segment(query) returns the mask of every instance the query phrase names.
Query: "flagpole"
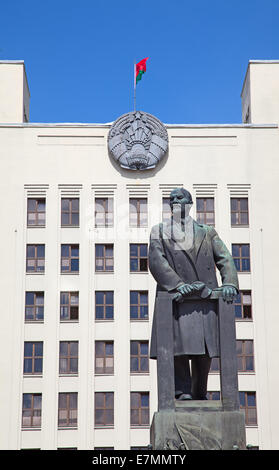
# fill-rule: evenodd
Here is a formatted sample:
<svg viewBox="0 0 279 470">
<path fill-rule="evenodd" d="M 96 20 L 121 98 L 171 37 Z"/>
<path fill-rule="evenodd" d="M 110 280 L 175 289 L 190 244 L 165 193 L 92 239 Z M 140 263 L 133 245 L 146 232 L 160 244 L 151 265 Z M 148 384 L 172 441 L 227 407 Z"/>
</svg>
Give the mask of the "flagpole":
<svg viewBox="0 0 279 470">
<path fill-rule="evenodd" d="M 134 113 L 136 110 L 136 63 L 134 60 Z"/>
</svg>

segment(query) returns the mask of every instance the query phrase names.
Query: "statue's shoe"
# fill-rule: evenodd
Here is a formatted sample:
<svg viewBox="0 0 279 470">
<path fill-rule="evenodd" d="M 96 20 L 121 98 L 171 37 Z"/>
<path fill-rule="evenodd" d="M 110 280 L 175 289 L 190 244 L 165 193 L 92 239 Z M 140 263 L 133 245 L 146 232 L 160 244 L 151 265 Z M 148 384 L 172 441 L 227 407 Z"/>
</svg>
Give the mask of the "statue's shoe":
<svg viewBox="0 0 279 470">
<path fill-rule="evenodd" d="M 178 400 L 192 400 L 192 396 L 190 394 L 186 394 L 182 393 L 182 394 L 175 398 Z"/>
</svg>

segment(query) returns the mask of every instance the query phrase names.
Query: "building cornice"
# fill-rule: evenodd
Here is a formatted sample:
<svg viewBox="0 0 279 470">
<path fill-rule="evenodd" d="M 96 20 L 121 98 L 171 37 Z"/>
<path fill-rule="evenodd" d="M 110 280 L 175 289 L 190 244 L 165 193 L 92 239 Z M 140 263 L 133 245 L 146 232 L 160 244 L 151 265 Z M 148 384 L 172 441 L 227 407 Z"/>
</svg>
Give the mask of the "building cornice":
<svg viewBox="0 0 279 470">
<path fill-rule="evenodd" d="M 102 128 L 109 129 L 113 123 L 47 123 L 32 123 L 0 123 L 0 128 Z M 252 123 L 245 124 L 241 123 L 231 124 L 170 124 L 164 123 L 165 127 L 168 129 L 178 128 L 183 129 L 203 129 L 207 128 L 210 129 L 215 128 L 219 129 L 226 128 L 241 128 L 245 129 L 250 128 L 254 129 L 265 128 L 263 129 L 272 128 L 278 128 L 278 124 L 274 123 L 268 124 L 250 124 Z"/>
</svg>

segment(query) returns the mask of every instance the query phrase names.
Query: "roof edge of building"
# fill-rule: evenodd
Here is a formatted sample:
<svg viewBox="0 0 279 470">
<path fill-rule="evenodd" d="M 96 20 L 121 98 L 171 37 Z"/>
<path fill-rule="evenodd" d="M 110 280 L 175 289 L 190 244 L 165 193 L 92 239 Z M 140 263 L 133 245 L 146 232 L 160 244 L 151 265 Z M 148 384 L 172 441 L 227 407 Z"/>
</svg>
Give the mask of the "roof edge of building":
<svg viewBox="0 0 279 470">
<path fill-rule="evenodd" d="M 38 128 L 42 127 L 49 128 L 74 128 L 78 127 L 91 128 L 110 128 L 113 122 L 105 123 L 32 123 L 29 122 L 25 123 L 0 123 L 0 127 L 25 128 L 31 128 L 33 127 Z M 255 124 L 251 123 L 243 124 L 245 123 L 223 124 L 177 124 L 163 123 L 168 128 L 207 128 L 278 128 L 279 124 L 275 123 L 271 123 Z"/>
</svg>

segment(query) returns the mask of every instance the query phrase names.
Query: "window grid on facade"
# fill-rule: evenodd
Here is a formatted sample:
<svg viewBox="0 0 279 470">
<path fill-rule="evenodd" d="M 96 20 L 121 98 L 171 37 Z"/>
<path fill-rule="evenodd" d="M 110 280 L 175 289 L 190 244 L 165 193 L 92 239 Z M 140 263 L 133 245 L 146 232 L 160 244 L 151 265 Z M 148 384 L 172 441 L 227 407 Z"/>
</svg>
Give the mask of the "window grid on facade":
<svg viewBox="0 0 279 470">
<path fill-rule="evenodd" d="M 114 346 L 113 341 L 95 341 L 95 374 L 114 374 Z"/>
<path fill-rule="evenodd" d="M 247 319 L 251 320 L 252 318 L 252 306 L 251 295 L 251 291 L 240 291 L 234 301 L 235 316 L 237 320 L 241 320 L 242 319 L 247 320 Z"/>
<path fill-rule="evenodd" d="M 44 292 L 26 292 L 25 295 L 25 322 L 38 321 L 43 321 L 44 317 Z"/>
<path fill-rule="evenodd" d="M 41 244 L 35 245 L 28 244 L 27 246 L 26 253 L 26 272 L 29 273 L 33 273 L 35 272 L 40 273 L 44 273 L 45 269 L 45 245 Z"/>
<path fill-rule="evenodd" d="M 68 427 L 77 428 L 77 406 L 78 396 L 77 392 L 71 392 L 69 393 L 59 393 L 58 404 L 58 427 L 61 428 Z"/>
<path fill-rule="evenodd" d="M 236 268 L 238 272 L 250 272 L 250 245 L 248 244 L 232 244 L 232 254 L 235 264 Z"/>
<path fill-rule="evenodd" d="M 44 227 L 45 225 L 45 214 L 46 202 L 45 198 L 28 198 L 27 201 L 27 226 L 30 227 Z"/>
<path fill-rule="evenodd" d="M 133 373 L 145 373 L 149 372 L 148 347 L 148 341 L 130 341 L 130 372 Z"/>
<path fill-rule="evenodd" d="M 61 201 L 61 226 L 64 227 L 73 226 L 71 227 L 79 226 L 79 198 L 62 198 Z"/>
<path fill-rule="evenodd" d="M 79 316 L 79 292 L 61 292 L 60 295 L 60 320 L 63 321 L 69 321 L 78 320 Z"/>
<path fill-rule="evenodd" d="M 256 393 L 254 392 L 246 392 L 240 391 L 239 393 L 240 405 L 240 409 L 243 409 L 245 413 L 245 423 L 248 427 L 250 425 L 252 426 L 256 426 L 257 424 L 257 420 L 256 399 Z"/>
<path fill-rule="evenodd" d="M 95 227 L 112 227 L 114 222 L 113 207 L 113 198 L 95 198 Z"/>
<path fill-rule="evenodd" d="M 32 428 L 41 428 L 42 399 L 42 394 L 25 393 L 23 394 L 22 409 L 22 427 L 24 428 L 28 427 Z"/>
<path fill-rule="evenodd" d="M 162 222 L 166 222 L 170 220 L 171 219 L 171 215 L 170 198 L 168 197 L 163 197 L 162 200 Z"/>
<path fill-rule="evenodd" d="M 238 371 L 241 372 L 253 372 L 254 370 L 254 361 L 253 344 L 253 340 L 237 340 L 236 343 L 237 359 L 238 367 Z"/>
<path fill-rule="evenodd" d="M 113 248 L 113 244 L 96 244 L 95 247 L 95 271 L 98 272 L 113 272 L 114 268 Z"/>
<path fill-rule="evenodd" d="M 147 227 L 148 223 L 147 201 L 147 198 L 130 198 L 129 201 L 129 223 L 130 227 Z"/>
<path fill-rule="evenodd" d="M 196 200 L 196 210 L 197 222 L 203 224 L 210 225 L 214 226 L 215 224 L 214 201 L 214 198 L 205 198 L 197 197 Z"/>
<path fill-rule="evenodd" d="M 130 405 L 131 409 L 130 418 L 130 422 L 131 426 L 149 426 L 149 392 L 131 392 L 130 399 Z"/>
<path fill-rule="evenodd" d="M 74 374 L 78 374 L 78 341 L 60 341 L 59 350 L 59 372 L 61 375 L 66 374 L 70 374 L 70 375 Z"/>
<path fill-rule="evenodd" d="M 77 244 L 62 244 L 61 247 L 61 273 L 78 273 L 79 271 L 79 245 Z"/>
<path fill-rule="evenodd" d="M 141 320 L 148 319 L 148 291 L 130 291 L 130 319 L 133 320 Z"/>
<path fill-rule="evenodd" d="M 114 392 L 95 392 L 95 427 L 99 427 L 108 426 L 112 427 L 114 424 Z"/>
<path fill-rule="evenodd" d="M 43 342 L 24 342 L 24 356 L 23 373 L 26 374 L 36 375 L 37 374 L 42 374 L 43 362 Z"/>
<path fill-rule="evenodd" d="M 248 200 L 248 199 L 249 198 L 232 198 L 230 199 L 231 207 L 231 225 L 234 226 L 248 226 L 249 224 Z"/>
<path fill-rule="evenodd" d="M 147 272 L 148 270 L 148 253 L 147 244 L 130 244 L 130 272 Z"/>
<path fill-rule="evenodd" d="M 95 294 L 95 319 L 98 320 L 113 320 L 114 316 L 114 295 L 113 291 L 96 291 Z"/>
</svg>

